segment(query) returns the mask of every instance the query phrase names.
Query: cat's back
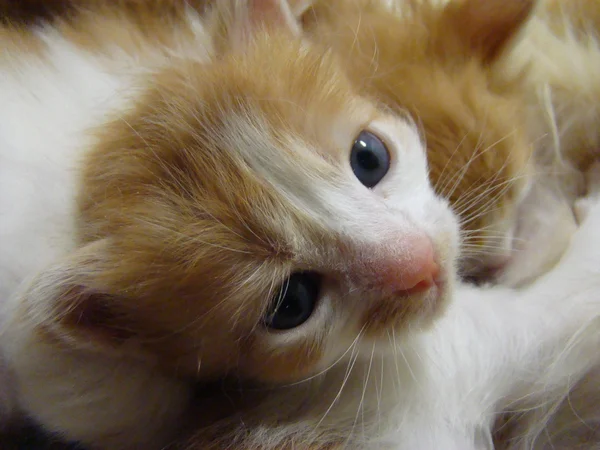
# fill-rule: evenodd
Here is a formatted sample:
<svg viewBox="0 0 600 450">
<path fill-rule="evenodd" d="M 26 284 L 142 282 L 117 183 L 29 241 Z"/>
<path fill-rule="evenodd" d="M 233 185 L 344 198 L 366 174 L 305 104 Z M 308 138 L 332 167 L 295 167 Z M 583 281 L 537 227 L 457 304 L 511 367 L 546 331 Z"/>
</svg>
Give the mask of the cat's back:
<svg viewBox="0 0 600 450">
<path fill-rule="evenodd" d="M 197 9 L 162 11 L 167 2 L 158 2 L 145 12 L 147 20 L 140 20 L 142 9 L 136 10 L 125 1 L 111 7 L 83 10 L 70 16 L 38 24 L 5 23 L 0 26 L 0 188 L 0 301 L 8 297 L 24 277 L 40 269 L 69 249 L 75 242 L 74 224 L 80 169 L 87 151 L 94 145 L 94 129 L 124 111 L 143 87 L 143 76 L 150 76 L 153 70 L 170 63 L 171 59 L 187 55 L 204 59 L 209 55 L 201 18 Z"/>
</svg>

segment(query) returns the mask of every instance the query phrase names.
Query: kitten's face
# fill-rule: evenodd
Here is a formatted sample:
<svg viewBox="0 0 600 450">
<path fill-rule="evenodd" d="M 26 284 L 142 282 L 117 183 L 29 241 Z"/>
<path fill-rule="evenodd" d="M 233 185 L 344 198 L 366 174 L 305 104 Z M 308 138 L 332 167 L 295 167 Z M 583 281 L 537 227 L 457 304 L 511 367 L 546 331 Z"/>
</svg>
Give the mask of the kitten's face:
<svg viewBox="0 0 600 450">
<path fill-rule="evenodd" d="M 529 189 L 531 148 L 524 125 L 524 106 L 511 86 L 491 88 L 489 73 L 493 59 L 526 18 L 532 2 L 510 2 L 495 9 L 475 0 L 455 3 L 445 10 L 434 2 L 418 1 L 413 11 L 410 1 L 398 7 L 402 12 L 392 13 L 378 1 L 369 0 L 346 2 L 318 1 L 306 15 L 305 26 L 318 39 L 330 44 L 342 60 L 354 82 L 360 89 L 395 111 L 407 111 L 418 121 L 426 142 L 432 184 L 438 194 L 448 199 L 460 219 L 464 236 L 461 254 L 461 268 L 465 275 L 485 275 L 500 268 L 510 258 L 518 204 Z"/>
<path fill-rule="evenodd" d="M 260 382 L 290 382 L 330 366 L 358 335 L 388 343 L 388 332 L 428 325 L 447 303 L 457 243 L 457 224 L 445 201 L 436 197 L 427 180 L 426 154 L 414 126 L 402 118 L 377 109 L 373 104 L 357 96 L 331 56 L 285 36 L 260 37 L 242 53 L 227 54 L 211 66 L 190 62 L 153 77 L 148 93 L 129 115 L 101 129 L 99 146 L 87 162 L 81 199 L 82 238 L 91 250 L 83 258 L 83 290 L 87 296 L 72 313 L 74 330 L 82 324 L 114 343 L 135 342 L 158 357 L 165 369 L 206 379 L 230 374 Z"/>
</svg>

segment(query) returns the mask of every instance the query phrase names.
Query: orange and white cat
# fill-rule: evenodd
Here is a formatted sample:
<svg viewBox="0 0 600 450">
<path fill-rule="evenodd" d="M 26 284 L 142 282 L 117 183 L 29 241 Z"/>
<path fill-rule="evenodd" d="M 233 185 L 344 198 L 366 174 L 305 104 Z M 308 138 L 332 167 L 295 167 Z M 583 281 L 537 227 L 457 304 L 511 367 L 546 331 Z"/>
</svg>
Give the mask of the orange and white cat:
<svg viewBox="0 0 600 450">
<path fill-rule="evenodd" d="M 442 312 L 452 285 L 458 226 L 445 201 L 435 196 L 427 181 L 427 164 L 417 130 L 406 118 L 391 114 L 355 92 L 340 66 L 330 54 L 298 37 L 300 30 L 285 2 L 220 0 L 208 11 L 189 3 L 158 1 L 89 4 L 63 20 L 28 31 L 9 26 L 2 28 L 1 82 L 2 220 L 2 350 L 14 377 L 18 407 L 51 430 L 102 448 L 161 448 L 180 427 L 193 383 L 240 378 L 251 383 L 284 384 L 324 370 L 342 355 L 359 333 L 373 340 L 393 329 L 422 328 Z"/>
<path fill-rule="evenodd" d="M 184 446 L 200 449 L 474 449 L 490 445 L 494 415 L 515 401 L 524 407 L 563 390 L 596 362 L 600 336 L 600 241 L 593 231 L 600 225 L 600 205 L 591 200 L 590 212 L 564 260 L 550 273 L 520 292 L 503 287 L 485 289 L 459 284 L 454 268 L 459 246 L 457 219 L 429 182 L 426 152 L 414 122 L 361 93 L 336 55 L 325 46 L 303 38 L 292 8 L 283 0 L 218 0 L 207 10 L 203 2 L 126 1 L 82 4 L 63 19 L 28 30 L 8 25 L 0 29 L 4 51 L 0 56 L 0 242 L 0 347 L 8 381 L 2 384 L 12 413 L 30 416 L 49 430 L 97 449 L 159 449 L 193 431 Z"/>
</svg>

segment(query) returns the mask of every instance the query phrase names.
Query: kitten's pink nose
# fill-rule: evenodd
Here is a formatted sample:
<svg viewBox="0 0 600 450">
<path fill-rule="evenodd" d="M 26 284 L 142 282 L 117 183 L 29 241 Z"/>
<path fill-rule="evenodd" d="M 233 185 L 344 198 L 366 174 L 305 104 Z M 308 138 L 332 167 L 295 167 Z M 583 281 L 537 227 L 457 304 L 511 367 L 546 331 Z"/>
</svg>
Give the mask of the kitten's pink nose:
<svg viewBox="0 0 600 450">
<path fill-rule="evenodd" d="M 434 285 L 439 275 L 440 269 L 435 259 L 432 243 L 428 236 L 419 236 L 407 240 L 403 247 L 406 258 L 388 260 L 381 266 L 381 282 L 385 290 L 404 291 L 411 294 L 421 292 L 429 289 Z"/>
</svg>

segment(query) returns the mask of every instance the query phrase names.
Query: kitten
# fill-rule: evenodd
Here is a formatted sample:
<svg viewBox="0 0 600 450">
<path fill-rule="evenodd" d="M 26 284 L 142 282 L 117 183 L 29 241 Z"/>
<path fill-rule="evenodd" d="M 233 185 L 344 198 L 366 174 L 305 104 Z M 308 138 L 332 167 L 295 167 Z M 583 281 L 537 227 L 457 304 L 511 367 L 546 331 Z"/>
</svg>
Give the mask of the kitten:
<svg viewBox="0 0 600 450">
<path fill-rule="evenodd" d="M 498 90 L 490 87 L 514 52 L 520 55 L 524 33 L 529 40 L 530 22 L 540 19 L 531 17 L 534 2 L 522 2 L 496 12 L 493 2 L 484 7 L 477 6 L 477 2 L 450 2 L 453 14 L 440 14 L 448 1 L 385 2 L 380 0 L 318 2 L 296 1 L 293 5 L 308 31 L 319 40 L 326 42 L 339 54 L 360 89 L 399 113 L 409 112 L 417 117 L 426 137 L 432 182 L 440 194 L 448 198 L 461 219 L 463 231 L 461 262 L 463 276 L 479 278 L 495 278 L 505 284 L 518 285 L 544 272 L 559 259 L 576 227 L 571 208 L 575 195 L 580 193 L 581 178 L 568 168 L 545 164 L 531 164 L 531 148 L 536 143 L 536 159 L 540 159 L 540 150 L 552 147 L 544 136 L 554 135 L 554 122 L 539 126 L 549 114 L 532 106 L 530 91 L 539 91 L 543 83 L 537 78 L 537 86 L 524 86 L 520 78 L 501 81 Z M 64 15 L 75 6 L 67 0 L 50 4 L 34 0 L 6 6 L 12 20 L 29 22 L 52 13 Z M 569 187 L 564 193 L 563 178 L 558 182 L 547 174 L 567 171 Z M 567 8 L 575 13 L 572 21 L 583 27 L 581 6 Z M 476 48 L 480 39 L 491 39 L 485 54 Z M 582 4 L 593 14 L 594 2 Z M 592 63 L 583 73 L 594 74 Z M 520 74 L 527 70 L 522 67 L 511 72 Z M 577 81 L 565 86 L 573 91 Z M 494 32 L 477 34 L 483 28 Z M 556 11 L 559 4 L 551 3 Z M 445 39 L 452 35 L 459 39 Z M 583 47 L 578 41 L 573 46 Z"/>
<path fill-rule="evenodd" d="M 435 195 L 428 180 L 425 151 L 413 124 L 361 96 L 331 51 L 299 38 L 299 28 L 286 2 L 216 0 L 210 11 L 157 0 L 128 8 L 99 4 L 32 33 L 3 27 L 2 36 L 8 51 L 0 55 L 2 115 L 0 137 L 2 156 L 2 232 L 1 289 L 3 328 L 0 343 L 15 382 L 16 405 L 51 430 L 101 449 L 161 448 L 190 425 L 199 429 L 188 445 L 200 449 L 370 448 L 465 449 L 488 444 L 494 413 L 525 393 L 532 402 L 579 377 L 592 363 L 600 337 L 596 328 L 600 306 L 593 289 L 598 290 L 598 245 L 593 232 L 600 222 L 600 207 L 593 206 L 562 265 L 527 289 L 454 287 L 458 226 L 446 202 Z M 198 385 L 194 404 L 189 405 L 194 385 Z"/>
<path fill-rule="evenodd" d="M 427 179 L 427 162 L 414 124 L 358 95 L 331 53 L 298 37 L 300 30 L 286 2 L 217 0 L 208 12 L 202 3 L 146 2 L 92 2 L 49 25 L 41 25 L 29 31 L 9 25 L 0 29 L 4 50 L 0 56 L 1 152 L 1 226 L 0 295 L 2 311 L 1 349 L 13 377 L 17 407 L 51 430 L 97 448 L 162 448 L 183 426 L 193 384 L 233 380 L 261 386 L 285 385 L 322 372 L 340 358 L 360 333 L 364 343 L 426 327 L 445 309 L 453 278 L 458 226 L 446 202 L 435 195 Z"/>
<path fill-rule="evenodd" d="M 344 62 L 355 82 L 365 92 L 397 111 L 406 110 L 419 119 L 426 138 L 432 181 L 439 194 L 447 197 L 460 217 L 465 234 L 462 265 L 465 276 L 493 275 L 502 284 L 520 285 L 547 271 L 561 256 L 576 228 L 571 208 L 575 197 L 581 194 L 582 179 L 579 171 L 597 152 L 597 137 L 600 61 L 598 41 L 598 7 L 596 2 L 580 0 L 565 5 L 556 1 L 527 2 L 475 1 L 422 0 L 385 2 L 381 0 L 317 2 L 304 13 L 304 24 L 315 40 L 327 42 Z M 572 54 L 576 59 L 575 65 L 566 62 Z M 566 61 L 556 65 L 557 58 Z"/>
</svg>

